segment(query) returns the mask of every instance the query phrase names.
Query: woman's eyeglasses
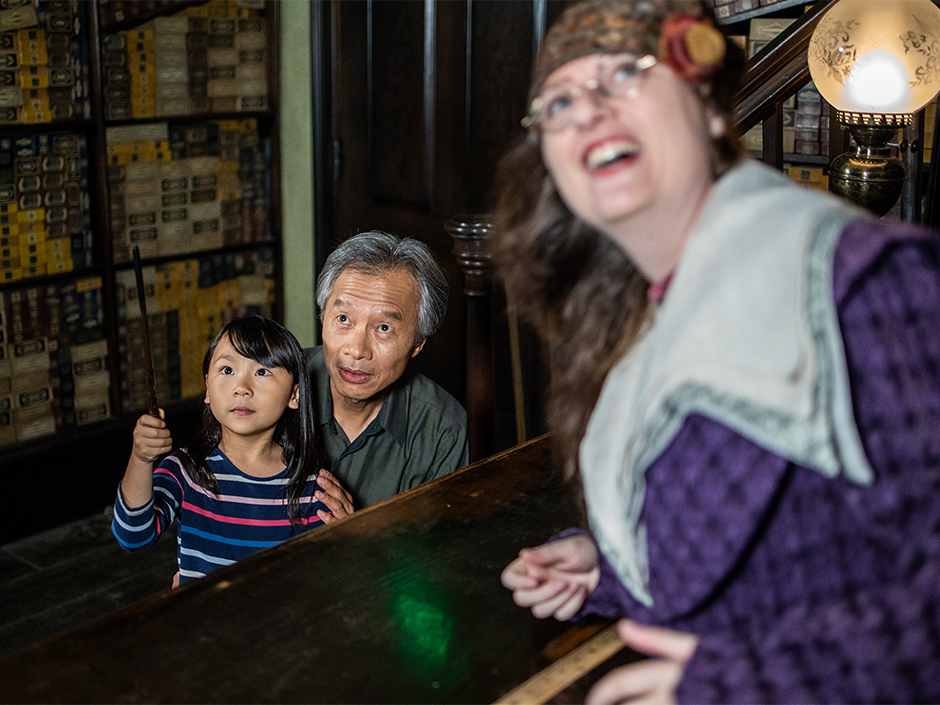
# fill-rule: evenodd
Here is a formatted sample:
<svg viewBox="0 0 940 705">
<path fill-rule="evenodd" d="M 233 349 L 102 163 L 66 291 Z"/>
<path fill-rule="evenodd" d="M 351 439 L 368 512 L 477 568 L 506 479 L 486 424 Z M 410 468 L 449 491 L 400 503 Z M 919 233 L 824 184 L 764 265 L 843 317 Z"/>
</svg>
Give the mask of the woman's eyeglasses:
<svg viewBox="0 0 940 705">
<path fill-rule="evenodd" d="M 629 54 L 602 57 L 597 78 L 589 80 L 581 85 L 562 83 L 543 88 L 539 95 L 532 101 L 529 112 L 521 122 L 523 126 L 529 128 L 537 126 L 544 132 L 553 132 L 562 130 L 577 122 L 577 113 L 575 109 L 578 99 L 587 92 L 597 92 L 605 97 L 633 98 L 637 96 L 645 72 L 656 64 L 656 58 L 650 54 L 639 58 Z"/>
</svg>

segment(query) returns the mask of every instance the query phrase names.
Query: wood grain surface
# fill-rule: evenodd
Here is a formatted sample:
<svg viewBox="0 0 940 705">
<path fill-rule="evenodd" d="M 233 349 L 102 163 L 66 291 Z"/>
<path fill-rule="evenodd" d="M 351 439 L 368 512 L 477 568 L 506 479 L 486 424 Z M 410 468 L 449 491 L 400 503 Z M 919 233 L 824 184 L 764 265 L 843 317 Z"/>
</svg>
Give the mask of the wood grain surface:
<svg viewBox="0 0 940 705">
<path fill-rule="evenodd" d="M 492 702 L 592 636 L 598 630 L 533 618 L 527 610 L 517 607 L 499 581 L 500 570 L 525 546 L 533 545 L 578 522 L 579 513 L 552 460 L 548 438 L 542 437 L 216 572 L 175 591 L 168 591 L 104 618 L 0 659 L 0 700 L 7 702 L 304 702 L 361 703 Z"/>
</svg>

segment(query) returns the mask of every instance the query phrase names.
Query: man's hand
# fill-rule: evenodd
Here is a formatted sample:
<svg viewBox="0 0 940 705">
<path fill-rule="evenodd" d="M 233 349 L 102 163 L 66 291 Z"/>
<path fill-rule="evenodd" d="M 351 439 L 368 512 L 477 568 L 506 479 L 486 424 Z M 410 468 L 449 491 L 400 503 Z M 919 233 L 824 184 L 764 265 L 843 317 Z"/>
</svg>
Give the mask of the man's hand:
<svg viewBox="0 0 940 705">
<path fill-rule="evenodd" d="M 652 658 L 614 669 L 596 683 L 587 696 L 586 705 L 609 705 L 620 703 L 660 705 L 675 702 L 675 688 L 681 679 L 685 665 L 697 647 L 697 637 L 692 634 L 646 625 L 623 619 L 618 624 L 618 632 L 626 645 L 639 652 L 649 654 Z"/>
<path fill-rule="evenodd" d="M 318 510 L 317 515 L 325 524 L 352 514 L 354 510 L 351 496 L 331 473 L 321 469 L 316 480 L 320 490 L 315 493 L 314 497 L 328 507 L 330 511 Z"/>
<path fill-rule="evenodd" d="M 589 594 L 596 588 L 600 576 L 598 550 L 592 540 L 586 535 L 575 535 L 533 548 L 521 549 L 518 558 L 508 565 L 500 576 L 502 584 L 513 591 L 513 598 L 517 605 L 530 608 L 535 617 L 542 618 L 552 616 L 561 621 L 569 619 L 580 609 Z"/>
<path fill-rule="evenodd" d="M 148 465 L 152 464 L 159 456 L 172 451 L 172 440 L 170 432 L 163 419 L 164 411 L 159 409 L 161 419 L 148 414 L 141 415 L 133 431 L 133 440 L 132 455 L 141 462 Z"/>
</svg>

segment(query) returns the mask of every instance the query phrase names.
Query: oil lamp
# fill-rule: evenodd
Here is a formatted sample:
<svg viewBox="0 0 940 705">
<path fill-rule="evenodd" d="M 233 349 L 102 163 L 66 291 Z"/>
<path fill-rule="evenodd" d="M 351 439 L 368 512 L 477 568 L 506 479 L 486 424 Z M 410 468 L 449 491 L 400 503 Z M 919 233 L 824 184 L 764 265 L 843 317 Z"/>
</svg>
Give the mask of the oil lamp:
<svg viewBox="0 0 940 705">
<path fill-rule="evenodd" d="M 900 127 L 911 124 L 914 114 L 932 100 L 940 90 L 940 10 L 929 0 L 841 0 L 821 18 L 810 40 L 808 63 L 811 76 L 819 92 L 835 108 L 838 121 L 850 130 L 856 146 L 832 161 L 829 173 L 830 190 L 882 215 L 891 209 L 900 195 L 905 176 L 903 165 L 893 154 L 889 144 Z"/>
</svg>

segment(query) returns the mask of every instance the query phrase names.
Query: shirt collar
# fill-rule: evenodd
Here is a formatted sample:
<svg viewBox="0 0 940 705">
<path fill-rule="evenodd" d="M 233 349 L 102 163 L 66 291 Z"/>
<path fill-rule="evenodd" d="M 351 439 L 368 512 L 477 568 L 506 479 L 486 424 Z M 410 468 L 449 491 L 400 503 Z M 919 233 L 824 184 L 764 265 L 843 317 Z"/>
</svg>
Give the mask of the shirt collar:
<svg viewBox="0 0 940 705">
<path fill-rule="evenodd" d="M 406 443 L 408 427 L 407 423 L 410 397 L 407 381 L 408 377 L 408 370 L 402 376 L 392 384 L 380 410 L 370 426 L 377 425 L 383 428 L 394 437 L 399 444 L 404 447 Z"/>
</svg>

